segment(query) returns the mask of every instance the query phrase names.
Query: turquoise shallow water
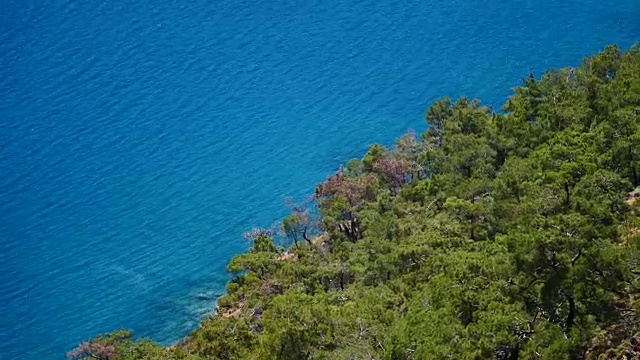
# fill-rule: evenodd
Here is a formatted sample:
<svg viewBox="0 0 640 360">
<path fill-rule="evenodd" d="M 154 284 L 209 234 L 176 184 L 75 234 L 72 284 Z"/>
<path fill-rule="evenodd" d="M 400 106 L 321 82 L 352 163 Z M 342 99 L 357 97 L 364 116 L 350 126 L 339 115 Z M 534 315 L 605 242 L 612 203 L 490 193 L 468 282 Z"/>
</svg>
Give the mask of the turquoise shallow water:
<svg viewBox="0 0 640 360">
<path fill-rule="evenodd" d="M 29 1 L 3 0 L 0 9 L 0 359 L 61 358 L 77 341 L 122 326 L 169 344 L 187 333 L 213 306 L 212 299 L 224 289 L 226 261 L 246 247 L 239 234 L 255 225 L 268 226 L 284 214 L 283 198 L 288 194 L 298 198 L 311 194 L 314 185 L 350 158 L 362 154 L 370 142 L 388 143 L 408 129 L 424 130 L 422 118 L 428 104 L 442 95 L 478 97 L 498 108 L 528 71 L 578 64 L 583 56 L 594 53 L 610 42 L 626 47 L 640 38 L 640 2 L 634 0 L 532 1 L 318 1 L 96 1 Z"/>
</svg>

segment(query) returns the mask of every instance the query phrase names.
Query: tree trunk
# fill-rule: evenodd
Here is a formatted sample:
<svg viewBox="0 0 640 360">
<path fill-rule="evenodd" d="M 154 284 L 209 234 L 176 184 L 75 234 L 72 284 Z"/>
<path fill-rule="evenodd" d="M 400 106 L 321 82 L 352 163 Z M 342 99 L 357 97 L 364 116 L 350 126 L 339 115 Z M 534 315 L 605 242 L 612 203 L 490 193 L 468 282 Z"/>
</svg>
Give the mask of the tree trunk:
<svg viewBox="0 0 640 360">
<path fill-rule="evenodd" d="M 570 194 L 569 183 L 565 181 L 564 188 L 566 194 L 565 203 L 565 208 L 568 210 L 570 206 L 571 202 L 571 196 Z"/>
<path fill-rule="evenodd" d="M 519 359 L 519 355 L 520 345 L 518 342 L 513 349 L 512 348 L 509 354 L 508 359 L 509 360 L 517 360 Z"/>
<path fill-rule="evenodd" d="M 565 333 L 569 334 L 574 324 L 576 308 L 575 301 L 573 297 L 574 296 L 568 296 L 567 299 L 569 303 L 569 309 L 566 320 L 566 325 L 565 323 L 566 328 Z"/>
<path fill-rule="evenodd" d="M 305 240 L 311 245 L 312 243 L 310 239 L 308 238 L 307 234 L 307 230 L 306 226 L 303 230 L 302 235 Z"/>
</svg>

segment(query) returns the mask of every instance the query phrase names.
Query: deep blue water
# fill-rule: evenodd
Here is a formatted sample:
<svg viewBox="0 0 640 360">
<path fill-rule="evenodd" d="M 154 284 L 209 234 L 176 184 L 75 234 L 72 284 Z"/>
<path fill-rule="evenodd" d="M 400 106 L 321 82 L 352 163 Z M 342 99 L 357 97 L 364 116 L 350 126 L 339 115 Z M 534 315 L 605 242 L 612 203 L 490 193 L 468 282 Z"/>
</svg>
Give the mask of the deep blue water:
<svg viewBox="0 0 640 360">
<path fill-rule="evenodd" d="M 0 13 L 0 359 L 62 358 L 67 350 L 84 338 L 122 326 L 169 344 L 196 327 L 199 319 L 213 308 L 213 301 L 199 300 L 197 294 L 220 294 L 227 278 L 225 265 L 232 255 L 246 248 L 239 234 L 254 225 L 269 226 L 286 212 L 282 200 L 287 195 L 301 198 L 312 193 L 313 186 L 350 158 L 362 154 L 370 142 L 388 143 L 408 129 L 424 130 L 423 115 L 429 103 L 444 95 L 478 97 L 499 108 L 513 88 L 531 69 L 539 74 L 545 68 L 579 64 L 581 58 L 613 42 L 627 48 L 640 37 L 640 2 L 636 0 L 524 1 L 409 0 L 313 1 L 145 0 L 131 1 L 1 0 Z"/>
</svg>

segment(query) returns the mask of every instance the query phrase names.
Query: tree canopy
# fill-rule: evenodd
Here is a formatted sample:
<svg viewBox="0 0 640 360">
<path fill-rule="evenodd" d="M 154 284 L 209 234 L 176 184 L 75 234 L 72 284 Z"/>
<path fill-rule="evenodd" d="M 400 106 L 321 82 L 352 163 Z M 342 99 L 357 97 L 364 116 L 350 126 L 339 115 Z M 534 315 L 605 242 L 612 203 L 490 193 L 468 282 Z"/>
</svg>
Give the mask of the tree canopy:
<svg viewBox="0 0 640 360">
<path fill-rule="evenodd" d="M 640 48 L 636 45 L 625 51 L 611 45 L 577 67 L 548 71 L 539 78 L 529 75 L 497 113 L 477 100 L 445 98 L 434 103 L 426 113 L 427 130 L 421 136 L 411 132 L 401 137 L 392 148 L 373 144 L 362 159 L 354 159 L 315 188 L 314 209 L 294 206 L 279 228 L 293 246 L 286 248 L 277 245 L 272 231 L 254 230 L 249 237 L 254 244 L 247 252 L 236 256 L 227 267 L 234 277 L 227 285 L 227 293 L 218 300 L 218 310 L 178 344 L 165 349 L 149 340 L 132 340 L 130 332 L 122 331 L 93 338 L 68 354 L 70 358 L 121 359 L 472 359 L 640 359 L 639 287 L 640 263 L 640 191 L 640 148 Z"/>
</svg>

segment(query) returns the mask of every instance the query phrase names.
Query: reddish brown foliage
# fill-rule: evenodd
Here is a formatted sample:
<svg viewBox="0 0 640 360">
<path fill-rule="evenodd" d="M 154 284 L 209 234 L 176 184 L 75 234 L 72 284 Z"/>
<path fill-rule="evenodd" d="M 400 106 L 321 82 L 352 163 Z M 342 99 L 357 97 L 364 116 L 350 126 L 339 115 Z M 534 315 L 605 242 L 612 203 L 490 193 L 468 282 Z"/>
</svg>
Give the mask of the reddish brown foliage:
<svg viewBox="0 0 640 360">
<path fill-rule="evenodd" d="M 409 170 L 409 164 L 406 160 L 399 158 L 388 156 L 386 156 L 381 158 L 374 164 L 373 169 L 376 173 L 380 174 L 385 180 L 389 181 L 394 189 L 398 189 L 406 184 L 406 176 Z"/>
<path fill-rule="evenodd" d="M 67 357 L 70 359 L 82 359 L 91 358 L 95 359 L 106 360 L 113 359 L 116 354 L 116 350 L 114 345 L 105 341 L 96 340 L 98 341 L 89 341 L 81 343 L 80 345 L 73 350 L 67 353 Z"/>
<path fill-rule="evenodd" d="M 356 207 L 362 205 L 366 199 L 371 198 L 371 191 L 375 181 L 375 177 L 370 174 L 366 174 L 358 177 L 347 177 L 340 171 L 331 176 L 324 182 L 317 186 L 315 195 L 316 199 L 325 199 L 337 196 L 343 197 L 349 202 L 350 206 Z"/>
<path fill-rule="evenodd" d="M 265 295 L 265 296 L 278 294 L 282 294 L 284 291 L 284 287 L 280 284 L 276 282 L 267 280 L 262 283 L 259 288 L 261 294 Z"/>
</svg>

